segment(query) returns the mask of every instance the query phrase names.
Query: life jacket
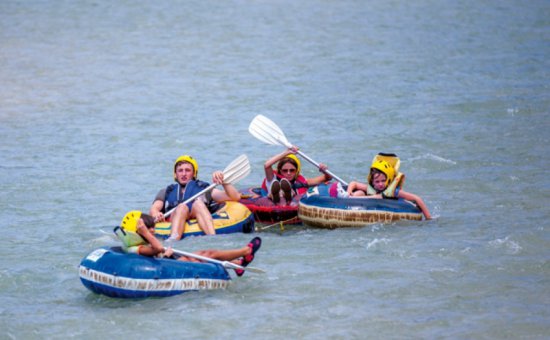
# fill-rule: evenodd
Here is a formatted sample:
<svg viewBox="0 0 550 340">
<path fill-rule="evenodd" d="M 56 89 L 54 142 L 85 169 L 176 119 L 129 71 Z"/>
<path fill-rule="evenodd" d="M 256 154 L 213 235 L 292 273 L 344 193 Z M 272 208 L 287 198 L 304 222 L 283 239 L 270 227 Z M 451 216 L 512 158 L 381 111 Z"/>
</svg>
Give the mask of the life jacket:
<svg viewBox="0 0 550 340">
<path fill-rule="evenodd" d="M 162 212 L 166 212 L 176 207 L 179 203 L 183 202 L 209 186 L 209 183 L 203 181 L 197 180 L 192 180 L 187 183 L 183 194 L 182 196 L 181 190 L 181 185 L 177 183 L 167 186 L 165 195 L 164 208 Z M 220 208 L 220 205 L 211 198 L 211 194 L 207 192 L 206 196 L 207 200 L 206 204 L 210 212 L 214 212 Z M 186 203 L 190 211 L 192 206 L 193 202 Z"/>
<path fill-rule="evenodd" d="M 398 194 L 402 187 L 404 183 L 405 179 L 405 175 L 402 173 L 398 173 L 392 182 L 387 186 L 385 190 L 381 192 L 382 196 L 385 198 L 397 198 Z M 367 183 L 367 190 L 366 195 L 368 196 L 372 195 L 381 194 L 378 192 L 372 187 L 370 183 Z"/>
<path fill-rule="evenodd" d="M 146 245 L 147 243 L 138 233 L 125 230 L 117 226 L 113 231 L 122 243 L 122 247 L 125 252 L 132 252 L 134 251 L 128 251 L 134 247 L 138 247 L 141 245 Z"/>
<path fill-rule="evenodd" d="M 300 174 L 295 180 L 291 181 L 292 188 L 297 194 L 298 195 L 302 195 L 306 193 L 308 189 L 308 185 L 307 180 L 305 177 Z M 267 187 L 267 180 L 265 177 L 262 183 L 262 188 L 267 194 L 269 191 Z M 274 174 L 278 180 L 285 178 L 285 177 L 279 174 L 275 171 L 274 170 Z"/>
<path fill-rule="evenodd" d="M 139 251 L 141 246 L 150 244 L 144 239 L 136 232 L 125 230 L 118 226 L 113 229 L 115 234 L 119 239 L 122 243 L 122 249 L 125 253 L 136 254 L 140 255 Z M 163 253 L 154 256 L 157 258 L 162 258 L 164 257 Z"/>
</svg>

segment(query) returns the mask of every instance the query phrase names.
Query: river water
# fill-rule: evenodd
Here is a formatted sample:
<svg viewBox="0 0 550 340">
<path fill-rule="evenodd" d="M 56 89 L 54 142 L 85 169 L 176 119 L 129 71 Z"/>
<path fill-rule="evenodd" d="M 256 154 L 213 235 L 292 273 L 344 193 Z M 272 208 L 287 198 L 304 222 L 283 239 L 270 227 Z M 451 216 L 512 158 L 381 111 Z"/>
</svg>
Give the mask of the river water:
<svg viewBox="0 0 550 340">
<path fill-rule="evenodd" d="M 199 338 L 253 338 L 356 339 L 373 338 L 544 339 L 550 335 L 550 261 L 548 151 L 549 135 L 550 5 L 549 1 L 353 1 L 71 1 L 1 1 L 0 6 L 0 224 L 0 339 L 101 339 L 106 337 Z M 162 299 L 120 300 L 92 294 L 80 283 L 77 270 L 80 260 L 94 248 L 116 243 L 100 231 L 110 231 L 128 210 L 147 210 L 158 190 L 171 182 L 172 161 L 184 152 L 195 156 L 199 163 L 199 177 L 205 180 L 244 152 L 252 163 L 252 173 L 238 184 L 241 189 L 261 183 L 263 162 L 282 148 L 263 144 L 248 133 L 248 124 L 259 113 L 276 121 L 290 141 L 345 180 L 364 180 L 372 156 L 381 151 L 399 154 L 407 181 L 404 188 L 424 198 L 435 220 L 378 225 L 355 229 L 269 228 L 259 233 L 265 241 L 253 265 L 268 270 L 266 275 L 245 274 L 224 291 L 200 291 Z M 186 250 L 239 247 L 247 243 L 249 234 L 186 238 L 176 247 Z M 305 176 L 316 175 L 316 169 L 304 161 Z"/>
</svg>

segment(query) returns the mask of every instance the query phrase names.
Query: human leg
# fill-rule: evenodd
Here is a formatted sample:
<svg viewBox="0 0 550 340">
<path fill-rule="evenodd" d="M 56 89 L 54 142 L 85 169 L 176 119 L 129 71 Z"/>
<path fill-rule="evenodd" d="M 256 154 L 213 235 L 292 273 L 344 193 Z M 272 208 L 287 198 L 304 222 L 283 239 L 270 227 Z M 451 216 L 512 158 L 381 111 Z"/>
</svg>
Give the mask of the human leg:
<svg viewBox="0 0 550 340">
<path fill-rule="evenodd" d="M 287 205 L 288 205 L 291 203 L 292 199 L 292 186 L 290 182 L 285 178 L 282 178 L 280 182 L 280 186 Z"/>
<path fill-rule="evenodd" d="M 262 241 L 260 237 L 255 237 L 249 242 L 247 246 L 250 250 L 249 254 L 248 254 L 236 261 L 240 261 L 236 264 L 238 264 L 244 267 L 248 266 L 254 259 L 255 254 L 259 249 L 261 246 Z M 235 271 L 238 276 L 242 276 L 244 274 L 244 270 L 240 269 L 235 269 Z"/>
<path fill-rule="evenodd" d="M 278 180 L 274 179 L 270 186 L 269 195 L 268 195 L 276 205 L 280 202 L 280 192 L 281 188 L 280 184 Z"/>
<path fill-rule="evenodd" d="M 255 253 L 258 251 L 261 246 L 262 241 L 260 237 L 255 237 L 244 247 L 236 249 L 222 250 L 213 249 L 196 251 L 195 254 L 222 261 L 228 261 L 245 267 L 254 260 Z M 177 260 L 191 262 L 203 262 L 192 257 L 182 256 Z M 241 277 L 244 273 L 244 270 L 239 269 L 235 269 L 236 274 Z"/>
<path fill-rule="evenodd" d="M 248 266 L 254 259 L 255 254 L 261 246 L 262 241 L 260 237 L 255 237 L 244 247 L 238 249 L 226 250 L 206 250 L 195 252 L 196 254 L 215 259 L 220 260 L 226 261 L 230 261 L 236 264 L 240 265 L 244 267 Z M 244 273 L 244 269 L 235 269 L 235 271 L 238 276 L 242 276 Z"/>
<path fill-rule="evenodd" d="M 180 240 L 183 234 L 185 222 L 186 222 L 189 216 L 189 210 L 186 204 L 181 204 L 177 206 L 177 207 L 172 216 L 171 223 L 172 227 L 171 228 L 171 232 L 170 239 L 176 240 Z"/>
<path fill-rule="evenodd" d="M 337 197 L 340 198 L 348 198 L 350 196 L 346 190 L 346 188 L 345 190 L 340 182 L 337 182 Z"/>
<path fill-rule="evenodd" d="M 362 190 L 357 190 L 353 192 L 351 196 L 359 197 L 364 196 L 366 196 L 366 193 Z"/>
<path fill-rule="evenodd" d="M 200 229 L 207 235 L 212 235 L 216 234 L 213 224 L 212 216 L 206 205 L 202 200 L 198 199 L 193 203 L 191 213 L 191 217 L 196 218 Z"/>
<path fill-rule="evenodd" d="M 222 250 L 212 249 L 196 251 L 195 254 L 214 259 L 222 261 L 231 261 L 250 254 L 252 250 L 247 246 L 240 248 L 236 249 Z"/>
</svg>

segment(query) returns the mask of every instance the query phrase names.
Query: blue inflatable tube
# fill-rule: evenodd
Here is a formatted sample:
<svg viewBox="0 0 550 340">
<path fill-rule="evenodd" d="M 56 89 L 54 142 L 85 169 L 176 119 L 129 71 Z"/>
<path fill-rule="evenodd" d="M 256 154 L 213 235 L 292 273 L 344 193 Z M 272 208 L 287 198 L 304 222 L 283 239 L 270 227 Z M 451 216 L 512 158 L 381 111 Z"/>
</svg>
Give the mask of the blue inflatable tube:
<svg viewBox="0 0 550 340">
<path fill-rule="evenodd" d="M 177 261 L 173 259 L 162 259 L 124 253 L 120 247 L 103 247 L 95 250 L 82 259 L 79 269 L 80 279 L 84 286 L 93 292 L 119 298 L 132 298 L 161 297 L 174 295 L 196 290 L 223 289 L 227 288 L 231 279 L 225 268 L 218 264 Z"/>
<path fill-rule="evenodd" d="M 401 199 L 351 198 L 337 198 L 329 196 L 328 187 L 324 184 L 309 190 L 300 201 L 298 216 L 304 224 L 314 227 L 332 229 L 346 227 L 361 227 L 369 224 L 378 223 L 389 223 L 401 220 L 422 220 L 422 212 L 416 205 L 411 202 Z"/>
</svg>

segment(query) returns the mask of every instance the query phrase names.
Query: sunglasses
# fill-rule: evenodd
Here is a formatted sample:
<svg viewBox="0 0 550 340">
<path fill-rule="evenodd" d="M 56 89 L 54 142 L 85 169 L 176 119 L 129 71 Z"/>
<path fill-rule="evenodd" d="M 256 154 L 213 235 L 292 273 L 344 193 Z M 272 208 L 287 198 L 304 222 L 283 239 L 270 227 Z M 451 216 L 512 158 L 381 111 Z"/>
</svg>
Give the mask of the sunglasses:
<svg viewBox="0 0 550 340">
<path fill-rule="evenodd" d="M 296 169 L 294 168 L 290 168 L 292 169 L 281 169 L 281 172 L 284 173 L 292 173 L 296 172 Z"/>
</svg>

